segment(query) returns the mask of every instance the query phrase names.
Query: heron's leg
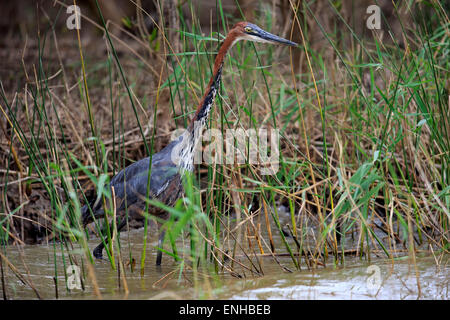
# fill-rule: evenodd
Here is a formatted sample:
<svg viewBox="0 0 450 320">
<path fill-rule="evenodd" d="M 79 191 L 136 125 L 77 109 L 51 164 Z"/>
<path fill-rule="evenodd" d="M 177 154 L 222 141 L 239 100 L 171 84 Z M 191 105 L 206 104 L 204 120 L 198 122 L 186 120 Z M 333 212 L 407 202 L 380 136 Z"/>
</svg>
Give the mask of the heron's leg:
<svg viewBox="0 0 450 320">
<path fill-rule="evenodd" d="M 162 248 L 165 235 L 165 230 L 161 230 L 161 227 L 158 223 L 158 228 L 160 231 L 160 233 L 158 241 L 158 247 L 161 248 Z M 159 249 L 157 253 L 156 266 L 160 266 L 161 265 L 162 257 L 162 251 L 160 250 Z"/>
<path fill-rule="evenodd" d="M 98 259 L 102 259 L 102 252 L 104 248 L 104 242 L 102 241 L 93 251 L 93 253 L 94 257 Z M 126 224 L 126 219 L 124 219 L 118 224 L 117 229 L 118 233 Z M 117 217 L 116 220 L 116 225 L 119 221 L 120 217 Z M 111 233 L 113 232 L 112 227 L 113 227 L 111 224 Z"/>
</svg>

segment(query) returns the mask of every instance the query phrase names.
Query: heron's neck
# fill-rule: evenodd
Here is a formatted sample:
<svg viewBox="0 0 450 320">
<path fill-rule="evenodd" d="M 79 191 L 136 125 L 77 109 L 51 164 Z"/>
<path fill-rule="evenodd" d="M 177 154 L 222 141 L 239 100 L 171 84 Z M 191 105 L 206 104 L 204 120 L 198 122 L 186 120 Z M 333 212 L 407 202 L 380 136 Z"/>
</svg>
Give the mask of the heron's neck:
<svg viewBox="0 0 450 320">
<path fill-rule="evenodd" d="M 216 94 L 220 87 L 222 68 L 223 63 L 221 63 L 216 73 L 212 76 L 204 96 L 200 105 L 191 123 L 190 130 L 192 125 L 204 127 L 209 117 L 210 111 L 214 102 Z"/>
<path fill-rule="evenodd" d="M 181 161 L 180 166 L 191 171 L 193 170 L 193 162 L 196 146 L 200 139 L 203 129 L 206 124 L 213 104 L 216 96 L 217 90 L 219 90 L 221 79 L 223 65 L 225 57 L 229 50 L 237 40 L 237 36 L 233 33 L 229 33 L 227 37 L 222 44 L 216 57 L 212 75 L 203 97 L 191 122 L 188 127 L 183 140 L 184 141 L 183 146 L 180 151 L 180 159 Z"/>
<path fill-rule="evenodd" d="M 180 150 L 180 167 L 193 172 L 193 161 L 197 145 L 200 140 L 202 133 L 208 119 L 210 111 L 214 101 L 217 91 L 220 86 L 222 68 L 221 64 L 217 72 L 211 79 L 208 88 L 196 113 L 188 128 L 183 135 L 182 142 L 182 146 Z"/>
<path fill-rule="evenodd" d="M 217 92 L 220 86 L 222 71 L 223 64 L 226 56 L 228 52 L 238 39 L 238 35 L 234 32 L 230 32 L 222 44 L 217 55 L 216 56 L 212 75 L 204 94 L 202 99 L 192 120 L 187 130 L 193 132 L 194 126 L 199 126 L 203 127 L 206 123 Z"/>
</svg>

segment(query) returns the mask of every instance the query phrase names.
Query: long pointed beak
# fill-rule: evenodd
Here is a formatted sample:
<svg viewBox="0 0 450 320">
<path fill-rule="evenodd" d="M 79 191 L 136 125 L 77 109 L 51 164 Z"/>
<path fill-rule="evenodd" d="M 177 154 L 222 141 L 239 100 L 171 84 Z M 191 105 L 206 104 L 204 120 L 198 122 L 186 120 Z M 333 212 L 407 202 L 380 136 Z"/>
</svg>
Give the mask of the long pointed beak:
<svg viewBox="0 0 450 320">
<path fill-rule="evenodd" d="M 294 46 L 298 46 L 298 44 L 289 40 L 285 39 L 270 33 L 263 30 L 260 30 L 256 36 L 267 41 L 275 43 L 280 43 L 285 45 Z"/>
</svg>

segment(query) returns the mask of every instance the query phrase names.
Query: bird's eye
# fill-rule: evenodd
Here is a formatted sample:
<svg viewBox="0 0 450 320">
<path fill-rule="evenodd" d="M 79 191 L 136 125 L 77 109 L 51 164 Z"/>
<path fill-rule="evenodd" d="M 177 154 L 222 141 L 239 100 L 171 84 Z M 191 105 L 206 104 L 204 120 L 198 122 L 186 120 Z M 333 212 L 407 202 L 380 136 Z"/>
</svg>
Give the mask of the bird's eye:
<svg viewBox="0 0 450 320">
<path fill-rule="evenodd" d="M 252 28 L 248 26 L 243 29 L 247 32 L 251 32 L 252 30 Z"/>
</svg>

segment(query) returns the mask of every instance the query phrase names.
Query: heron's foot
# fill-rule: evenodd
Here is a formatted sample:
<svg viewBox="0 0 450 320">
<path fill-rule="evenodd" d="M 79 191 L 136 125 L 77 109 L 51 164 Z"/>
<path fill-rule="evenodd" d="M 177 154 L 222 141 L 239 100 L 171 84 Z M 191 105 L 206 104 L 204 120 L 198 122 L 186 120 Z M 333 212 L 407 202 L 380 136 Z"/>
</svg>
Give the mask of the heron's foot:
<svg viewBox="0 0 450 320">
<path fill-rule="evenodd" d="M 96 259 L 103 259 L 102 250 L 103 252 L 103 246 L 100 245 L 98 246 L 94 249 L 93 254 Z"/>
</svg>

